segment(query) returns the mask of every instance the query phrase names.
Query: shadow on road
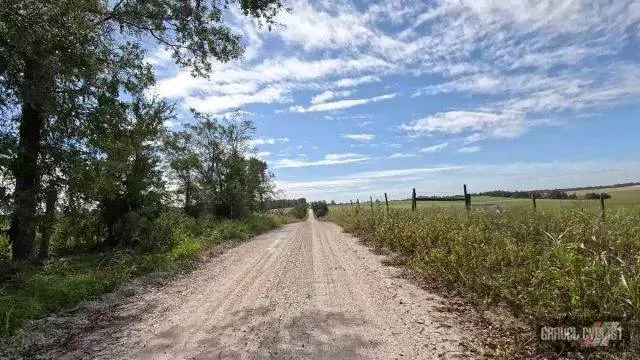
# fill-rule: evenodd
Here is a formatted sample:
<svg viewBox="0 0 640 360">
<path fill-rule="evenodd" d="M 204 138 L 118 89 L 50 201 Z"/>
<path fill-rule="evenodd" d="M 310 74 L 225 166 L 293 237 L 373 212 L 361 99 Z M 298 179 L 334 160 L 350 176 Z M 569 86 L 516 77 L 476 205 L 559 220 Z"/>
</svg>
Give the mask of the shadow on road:
<svg viewBox="0 0 640 360">
<path fill-rule="evenodd" d="M 358 329 L 365 326 L 362 319 L 337 312 L 317 311 L 302 311 L 294 315 L 279 315 L 268 307 L 258 307 L 235 312 L 229 316 L 229 323 L 213 326 L 206 337 L 181 349 L 164 349 L 160 346 L 143 350 L 135 356 L 141 358 L 151 358 L 165 354 L 165 350 L 173 354 L 178 353 L 192 359 L 355 359 L 363 357 L 363 351 L 369 351 L 379 346 L 378 342 L 363 337 Z M 167 340 L 185 330 L 178 326 L 164 332 L 162 336 Z"/>
</svg>

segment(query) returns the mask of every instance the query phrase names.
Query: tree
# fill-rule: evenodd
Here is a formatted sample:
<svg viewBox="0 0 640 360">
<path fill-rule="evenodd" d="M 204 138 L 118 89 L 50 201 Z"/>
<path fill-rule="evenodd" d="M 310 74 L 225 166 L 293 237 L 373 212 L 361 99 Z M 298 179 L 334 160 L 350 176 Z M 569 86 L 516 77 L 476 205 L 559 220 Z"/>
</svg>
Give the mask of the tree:
<svg viewBox="0 0 640 360">
<path fill-rule="evenodd" d="M 249 211 L 252 212 L 257 210 L 264 211 L 264 202 L 265 198 L 272 193 L 272 182 L 270 181 L 273 176 L 268 170 L 267 162 L 252 157 L 248 160 L 247 171 L 247 194 L 249 198 L 248 202 L 249 206 Z"/>
<path fill-rule="evenodd" d="M 163 123 L 171 115 L 172 107 L 164 101 L 146 99 L 143 94 L 138 94 L 131 103 L 120 102 L 100 114 L 101 122 L 91 122 L 97 127 L 91 130 L 92 135 L 88 144 L 97 150 L 94 170 L 98 176 L 94 185 L 94 200 L 98 202 L 103 220 L 107 228 L 107 236 L 106 245 L 113 246 L 127 243 L 131 238 L 132 224 L 128 223 L 131 219 L 150 211 L 158 212 L 165 189 L 160 166 L 160 148 L 164 130 Z"/>
<path fill-rule="evenodd" d="M 255 130 L 253 123 L 238 116 L 231 120 L 219 119 L 212 115 L 192 111 L 195 119 L 195 123 L 185 125 L 184 131 L 169 137 L 166 143 L 171 170 L 181 183 L 186 195 L 185 203 L 191 203 L 193 189 L 198 189 L 200 202 L 196 207 L 214 215 L 237 218 L 245 216 L 256 209 L 256 199 L 263 198 L 270 190 L 270 176 L 267 172 L 267 164 L 256 159 L 246 159 L 244 154 L 248 152 L 250 141 Z"/>
<path fill-rule="evenodd" d="M 184 202 L 183 209 L 186 214 L 192 216 L 199 216 L 199 210 L 193 205 L 197 200 L 198 189 L 194 177 L 200 161 L 190 147 L 191 135 L 185 131 L 179 132 L 172 132 L 168 133 L 164 140 L 164 152 L 168 161 L 169 173 L 170 177 L 174 180 L 177 186 L 177 193 L 184 196 Z"/>
<path fill-rule="evenodd" d="M 317 201 L 311 203 L 311 207 L 316 217 L 322 217 L 326 215 L 329 211 L 328 205 L 327 205 L 326 201 Z"/>
<path fill-rule="evenodd" d="M 36 0 L 4 0 L 0 9 L 0 106 L 5 113 L 17 116 L 17 154 L 12 168 L 15 181 L 10 236 L 14 261 L 33 258 L 37 218 L 36 213 L 41 176 L 38 166 L 43 144 L 43 130 L 47 122 L 72 119 L 80 125 L 92 117 L 86 115 L 106 102 L 116 101 L 122 93 L 134 93 L 154 82 L 150 66 L 144 63 L 144 53 L 141 44 L 151 39 L 170 51 L 177 64 L 189 67 L 194 75 L 204 76 L 211 70 L 213 61 L 227 61 L 241 56 L 244 50 L 241 40 L 223 21 L 222 12 L 228 5 L 237 4 L 245 15 L 256 18 L 270 26 L 274 17 L 283 7 L 279 0 L 192 1 L 176 0 L 121 0 L 111 1 L 89 0 L 63 0 L 52 2 Z"/>
</svg>

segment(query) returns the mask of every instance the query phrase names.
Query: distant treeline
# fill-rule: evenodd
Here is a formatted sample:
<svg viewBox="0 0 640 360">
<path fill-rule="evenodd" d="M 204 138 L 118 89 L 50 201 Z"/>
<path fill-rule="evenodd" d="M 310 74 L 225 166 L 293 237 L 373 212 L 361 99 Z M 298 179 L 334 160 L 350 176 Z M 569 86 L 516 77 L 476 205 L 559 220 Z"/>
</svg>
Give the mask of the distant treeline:
<svg viewBox="0 0 640 360">
<path fill-rule="evenodd" d="M 273 209 L 288 208 L 294 207 L 298 204 L 301 203 L 306 204 L 306 199 L 304 198 L 299 198 L 297 199 L 272 199 L 265 202 L 265 206 L 267 210 Z"/>
<path fill-rule="evenodd" d="M 539 199 L 579 199 L 575 193 L 569 195 L 567 192 L 555 189 L 553 190 L 546 190 L 524 191 L 511 191 L 499 190 L 483 192 L 473 194 L 473 196 L 487 196 L 494 197 L 517 198 L 531 198 L 535 193 L 535 197 Z"/>
<path fill-rule="evenodd" d="M 640 185 L 640 182 L 629 182 L 627 183 L 621 183 L 610 185 L 592 186 L 580 187 L 568 188 L 558 189 L 556 190 L 563 191 L 569 191 L 590 190 L 595 190 L 599 189 L 610 188 L 627 187 Z"/>
</svg>

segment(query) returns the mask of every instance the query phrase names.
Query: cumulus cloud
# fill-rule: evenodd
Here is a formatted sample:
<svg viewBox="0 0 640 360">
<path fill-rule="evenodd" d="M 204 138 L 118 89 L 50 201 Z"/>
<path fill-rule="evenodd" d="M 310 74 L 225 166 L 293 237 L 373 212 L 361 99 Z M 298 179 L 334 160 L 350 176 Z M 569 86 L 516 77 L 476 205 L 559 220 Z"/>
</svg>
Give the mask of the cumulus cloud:
<svg viewBox="0 0 640 360">
<path fill-rule="evenodd" d="M 497 138 L 511 138 L 519 136 L 526 132 L 529 126 L 522 114 L 516 113 L 494 113 L 475 111 L 450 111 L 425 117 L 410 124 L 404 124 L 399 127 L 407 131 L 418 133 L 430 133 L 437 132 L 447 134 L 459 134 L 465 132 L 476 132 L 480 131 L 488 137 Z"/>
</svg>

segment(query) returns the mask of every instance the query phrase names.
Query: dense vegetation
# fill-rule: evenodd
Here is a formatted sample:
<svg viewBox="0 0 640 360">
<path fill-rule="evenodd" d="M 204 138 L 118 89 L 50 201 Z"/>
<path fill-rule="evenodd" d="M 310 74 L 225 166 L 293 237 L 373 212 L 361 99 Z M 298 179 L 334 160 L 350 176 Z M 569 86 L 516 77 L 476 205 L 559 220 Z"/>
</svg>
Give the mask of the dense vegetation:
<svg viewBox="0 0 640 360">
<path fill-rule="evenodd" d="M 189 70 L 195 76 L 206 77 L 216 63 L 240 58 L 245 50 L 241 38 L 224 22 L 223 11 L 236 5 L 242 13 L 270 27 L 282 6 L 279 0 L 253 1 L 211 1 L 65 0 L 61 1 L 7 0 L 0 7 L 0 229 L 0 267 L 4 290 L 0 298 L 1 334 L 6 335 L 27 318 L 35 317 L 109 290 L 134 275 L 192 257 L 205 247 L 236 236 L 241 238 L 277 226 L 275 220 L 251 214 L 265 209 L 265 203 L 273 193 L 271 177 L 265 162 L 253 157 L 250 142 L 255 130 L 253 124 L 238 114 L 220 117 L 193 111 L 186 115 L 170 102 L 150 96 L 156 78 L 152 67 L 144 60 L 152 43 L 170 52 L 176 64 Z M 168 131 L 164 123 L 185 123 L 180 131 Z"/>
<path fill-rule="evenodd" d="M 305 204 L 307 203 L 305 198 L 300 198 L 296 199 L 271 199 L 267 200 L 265 204 L 265 208 L 269 210 L 272 209 L 276 209 L 291 208 L 296 206 L 300 204 Z"/>
<path fill-rule="evenodd" d="M 475 212 L 468 213 L 460 208 L 444 207 L 418 211 L 392 209 L 390 213 L 379 210 L 348 208 L 343 211 L 333 208 L 328 218 L 375 247 L 390 249 L 403 257 L 408 265 L 426 278 L 469 295 L 480 303 L 505 303 L 533 327 L 563 318 L 576 319 L 601 319 L 625 317 L 626 325 L 636 331 L 640 330 L 640 274 L 638 266 L 640 257 L 640 211 L 622 208 L 609 211 L 605 222 L 601 221 L 596 212 L 561 207 L 536 212 L 523 208 L 514 208 L 502 214 Z M 638 350 L 637 338 L 632 346 Z"/>
<path fill-rule="evenodd" d="M 601 198 L 606 199 L 610 199 L 611 197 L 612 196 L 606 193 L 597 193 L 589 192 L 591 193 L 587 193 L 584 195 L 584 199 L 589 200 L 599 199 Z"/>
<path fill-rule="evenodd" d="M 210 218 L 194 218 L 177 211 L 170 211 L 163 214 L 152 223 L 161 230 L 157 232 L 163 236 L 155 238 L 163 243 L 167 250 L 160 252 L 137 252 L 119 248 L 114 250 L 82 253 L 50 260 L 42 267 L 24 267 L 3 284 L 3 291 L 0 295 L 0 338 L 10 335 L 28 319 L 36 319 L 46 315 L 72 306 L 80 301 L 93 298 L 106 292 L 111 292 L 127 281 L 135 277 L 152 272 L 172 272 L 191 268 L 204 253 L 214 246 L 232 239 L 244 239 L 276 227 L 287 221 L 287 218 L 261 214 L 253 214 L 242 220 L 226 220 Z"/>
<path fill-rule="evenodd" d="M 300 201 L 295 204 L 295 206 L 289 211 L 289 215 L 290 215 L 298 219 L 305 219 L 307 216 L 308 204 L 304 201 Z"/>
<path fill-rule="evenodd" d="M 329 210 L 328 206 L 326 202 L 327 201 L 315 201 L 310 204 L 315 216 L 318 217 L 323 217 L 328 214 Z"/>
<path fill-rule="evenodd" d="M 10 214 L 9 236 L 13 261 L 33 260 L 36 256 L 36 242 L 40 239 L 40 259 L 46 259 L 48 242 L 53 233 L 58 207 L 74 222 L 90 223 L 94 243 L 104 240 L 105 245 L 136 245 L 140 230 L 172 203 L 167 193 L 165 174 L 169 174 L 182 193 L 186 214 L 198 216 L 204 213 L 234 217 L 244 216 L 256 205 L 256 197 L 262 197 L 267 176 L 265 163 L 242 156 L 253 129 L 251 123 L 241 120 L 222 124 L 210 115 L 193 112 L 197 123 L 176 134 L 165 134 L 163 123 L 175 117 L 172 104 L 149 96 L 149 89 L 155 83 L 152 68 L 145 60 L 144 42 L 153 41 L 170 52 L 176 63 L 189 69 L 194 76 L 206 76 L 215 61 L 226 61 L 243 56 L 242 40 L 222 21 L 221 11 L 235 2 L 135 1 L 68 0 L 55 2 L 3 1 L 0 13 L 0 110 L 2 125 L 0 137 L 3 214 Z M 269 23 L 282 6 L 278 0 L 257 2 L 241 0 L 237 2 L 244 14 Z M 162 172 L 163 160 L 168 160 L 170 171 Z"/>
</svg>

